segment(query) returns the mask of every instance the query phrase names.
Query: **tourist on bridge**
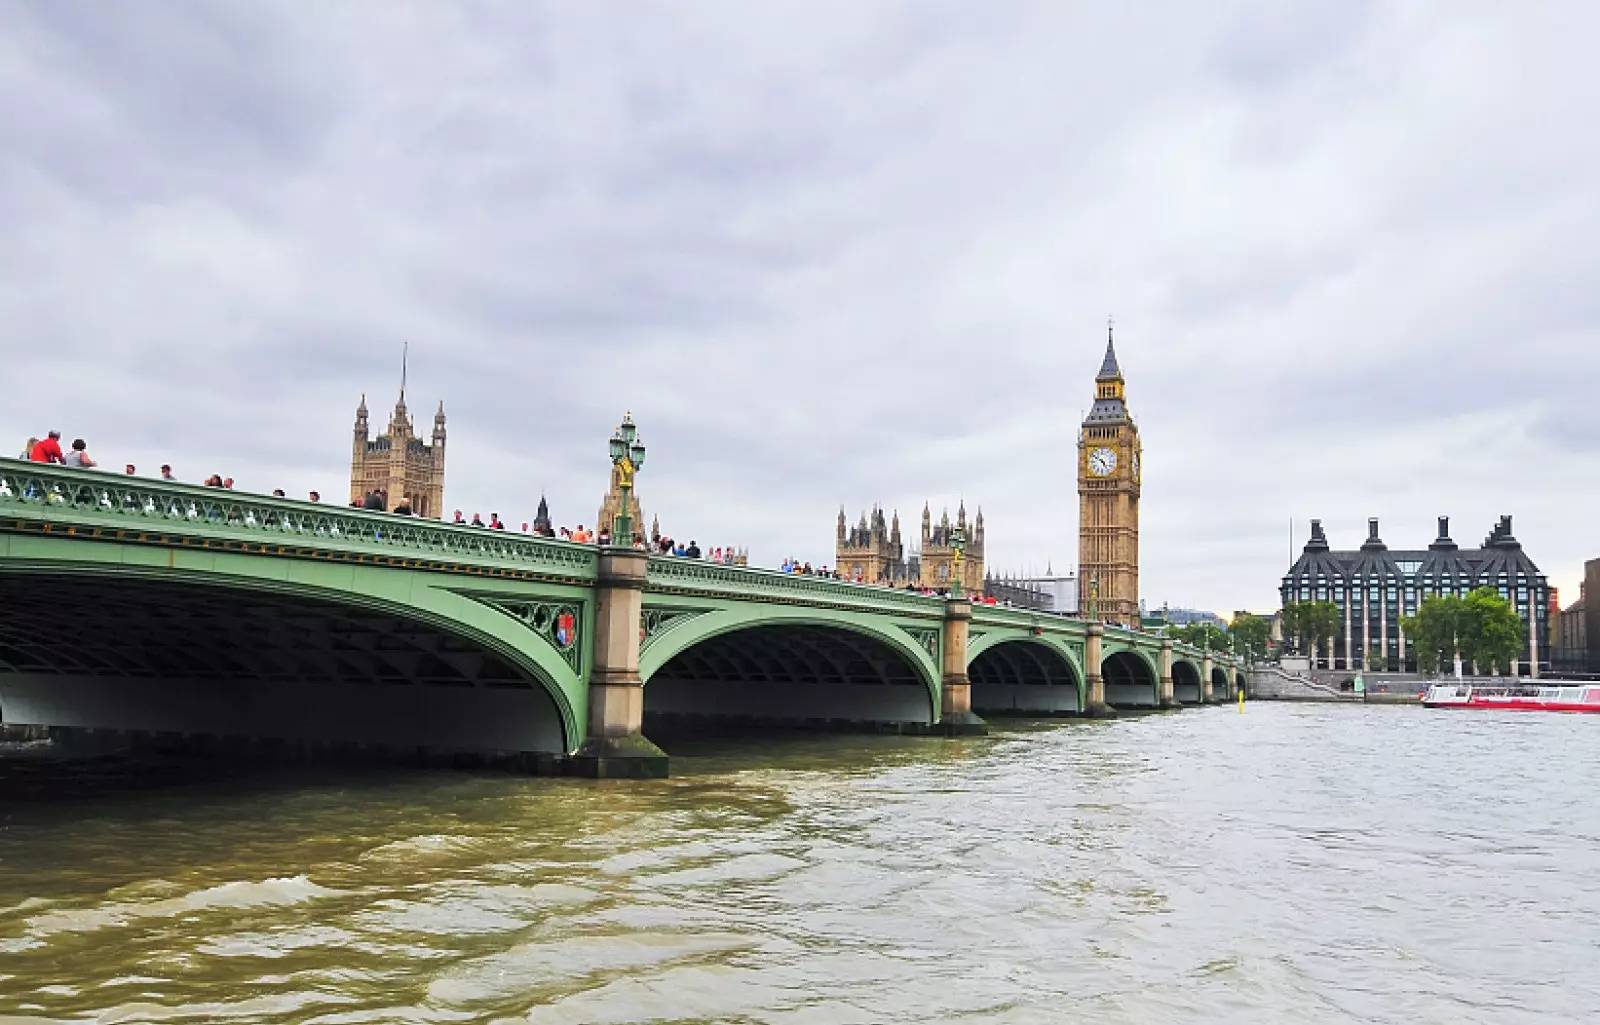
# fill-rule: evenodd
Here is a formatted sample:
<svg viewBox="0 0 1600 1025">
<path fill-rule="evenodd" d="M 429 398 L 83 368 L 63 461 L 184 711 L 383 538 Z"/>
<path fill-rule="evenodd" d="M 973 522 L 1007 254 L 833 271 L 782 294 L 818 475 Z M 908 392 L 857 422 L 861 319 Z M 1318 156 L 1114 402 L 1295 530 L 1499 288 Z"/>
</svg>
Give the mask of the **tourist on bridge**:
<svg viewBox="0 0 1600 1025">
<path fill-rule="evenodd" d="M 320 503 L 320 492 L 313 490 L 309 492 L 308 501 L 315 503 Z"/>
<path fill-rule="evenodd" d="M 470 526 L 477 527 L 484 527 L 485 525 L 481 518 L 481 514 L 476 512 L 475 512 L 470 522 Z"/>
<path fill-rule="evenodd" d="M 87 453 L 85 440 L 80 438 L 74 440 L 70 451 L 66 453 L 62 463 L 78 468 L 92 468 L 98 465 Z"/>
<path fill-rule="evenodd" d="M 598 531 L 597 544 L 602 547 L 609 546 L 612 541 L 612 536 L 608 528 L 603 527 Z"/>
<path fill-rule="evenodd" d="M 462 510 L 458 509 L 453 512 L 453 524 L 458 525 L 466 525 Z"/>
<path fill-rule="evenodd" d="M 136 475 L 136 468 L 134 464 L 130 463 L 125 465 L 125 475 L 131 476 Z"/>
<path fill-rule="evenodd" d="M 383 492 L 377 488 L 366 492 L 362 502 L 362 509 L 382 512 L 386 506 L 386 498 Z"/>
<path fill-rule="evenodd" d="M 408 498 L 402 497 L 398 505 L 394 508 L 393 512 L 397 515 L 409 516 L 414 515 Z"/>
<path fill-rule="evenodd" d="M 36 441 L 31 448 L 29 457 L 32 461 L 48 463 L 66 463 L 65 457 L 59 442 L 60 434 L 59 430 L 51 430 L 45 439 Z"/>
<path fill-rule="evenodd" d="M 160 468 L 161 479 L 165 481 L 177 481 L 173 473 L 170 464 L 163 464 Z"/>
<path fill-rule="evenodd" d="M 490 521 L 488 525 L 490 529 L 504 530 L 504 524 L 499 518 L 497 513 L 491 511 Z"/>
<path fill-rule="evenodd" d="M 688 558 L 697 559 L 701 558 L 701 550 L 692 538 L 688 547 L 685 551 L 685 554 Z"/>
</svg>

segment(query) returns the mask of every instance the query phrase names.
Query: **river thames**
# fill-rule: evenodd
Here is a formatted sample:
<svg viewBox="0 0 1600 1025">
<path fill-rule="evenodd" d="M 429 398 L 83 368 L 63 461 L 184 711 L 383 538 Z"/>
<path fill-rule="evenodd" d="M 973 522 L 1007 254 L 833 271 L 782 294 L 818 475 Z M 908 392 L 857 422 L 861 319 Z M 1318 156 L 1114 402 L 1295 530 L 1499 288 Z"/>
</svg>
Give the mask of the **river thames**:
<svg viewBox="0 0 1600 1025">
<path fill-rule="evenodd" d="M 0 759 L 0 1019 L 11 1021 L 739 1023 L 1372 1022 L 1535 1023 L 1600 1021 L 1600 807 L 1588 784 L 1600 774 L 1600 718 L 1257 703 L 1097 722 L 998 723 L 991 737 L 966 740 L 805 734 L 673 743 L 673 779 L 639 784 L 381 769 L 248 770 L 192 762 L 59 764 L 24 750 Z"/>
</svg>

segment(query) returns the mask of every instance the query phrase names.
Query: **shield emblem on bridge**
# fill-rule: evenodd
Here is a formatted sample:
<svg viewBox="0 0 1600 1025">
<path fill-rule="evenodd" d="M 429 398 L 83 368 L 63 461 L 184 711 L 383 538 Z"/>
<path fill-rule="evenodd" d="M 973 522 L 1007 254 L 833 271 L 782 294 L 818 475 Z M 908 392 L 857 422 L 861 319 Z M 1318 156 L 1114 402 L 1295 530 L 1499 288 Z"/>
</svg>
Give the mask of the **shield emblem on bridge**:
<svg viewBox="0 0 1600 1025">
<path fill-rule="evenodd" d="M 574 642 L 575 618 L 571 612 L 563 610 L 557 615 L 555 625 L 554 634 L 557 644 L 563 648 L 569 647 Z"/>
</svg>

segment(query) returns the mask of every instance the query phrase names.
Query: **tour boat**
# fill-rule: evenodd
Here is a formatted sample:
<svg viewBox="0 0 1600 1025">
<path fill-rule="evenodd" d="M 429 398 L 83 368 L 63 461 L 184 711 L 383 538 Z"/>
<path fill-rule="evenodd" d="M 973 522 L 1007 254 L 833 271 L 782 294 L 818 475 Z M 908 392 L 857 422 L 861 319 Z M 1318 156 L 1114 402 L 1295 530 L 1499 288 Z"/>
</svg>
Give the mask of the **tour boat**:
<svg viewBox="0 0 1600 1025">
<path fill-rule="evenodd" d="M 1432 684 L 1421 698 L 1423 705 L 1432 708 L 1461 708 L 1600 713 L 1600 684 L 1587 684 L 1540 686 L 1480 686 L 1464 683 Z"/>
</svg>

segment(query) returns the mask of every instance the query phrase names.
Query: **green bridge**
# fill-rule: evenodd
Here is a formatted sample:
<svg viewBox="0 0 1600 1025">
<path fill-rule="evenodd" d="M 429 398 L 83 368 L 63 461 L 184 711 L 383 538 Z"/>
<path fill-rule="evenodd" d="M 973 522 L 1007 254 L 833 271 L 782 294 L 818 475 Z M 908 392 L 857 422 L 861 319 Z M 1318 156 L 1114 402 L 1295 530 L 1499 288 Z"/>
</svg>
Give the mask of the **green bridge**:
<svg viewBox="0 0 1600 1025">
<path fill-rule="evenodd" d="M 668 758 L 645 737 L 654 722 L 718 720 L 953 735 L 984 731 L 984 716 L 1099 715 L 1228 699 L 1245 681 L 1239 661 L 1156 636 L 1056 615 L 993 607 L 845 582 L 640 553 L 181 484 L 0 459 L 0 722 L 48 726 L 62 737 L 280 752 L 369 752 L 589 775 L 665 775 Z"/>
</svg>

